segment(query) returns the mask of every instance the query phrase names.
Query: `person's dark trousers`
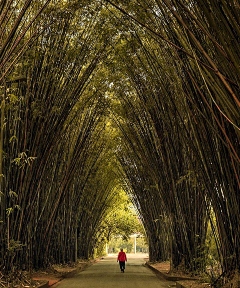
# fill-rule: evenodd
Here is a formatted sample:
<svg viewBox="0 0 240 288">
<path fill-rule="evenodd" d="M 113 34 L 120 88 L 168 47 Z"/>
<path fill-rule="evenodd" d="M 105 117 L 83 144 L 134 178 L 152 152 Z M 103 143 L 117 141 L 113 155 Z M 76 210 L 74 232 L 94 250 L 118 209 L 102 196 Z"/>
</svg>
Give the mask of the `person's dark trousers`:
<svg viewBox="0 0 240 288">
<path fill-rule="evenodd" d="M 124 272 L 125 266 L 125 261 L 119 261 L 120 269 L 120 270 Z"/>
</svg>

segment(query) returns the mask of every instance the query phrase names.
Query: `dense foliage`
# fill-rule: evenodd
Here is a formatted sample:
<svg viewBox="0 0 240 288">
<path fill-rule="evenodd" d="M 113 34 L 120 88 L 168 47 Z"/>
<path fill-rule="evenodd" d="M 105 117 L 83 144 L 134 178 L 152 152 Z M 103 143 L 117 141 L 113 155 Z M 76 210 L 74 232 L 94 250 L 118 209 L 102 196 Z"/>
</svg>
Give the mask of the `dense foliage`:
<svg viewBox="0 0 240 288">
<path fill-rule="evenodd" d="M 128 234 L 138 229 L 126 221 L 123 228 L 116 218 L 116 209 L 119 205 L 119 197 L 124 189 L 135 206 L 144 225 L 149 244 L 150 261 L 159 261 L 171 258 L 173 268 L 181 267 L 193 271 L 205 271 L 209 258 L 209 243 L 214 241 L 223 273 L 227 273 L 240 268 L 240 210 L 240 122 L 239 71 L 240 6 L 237 0 L 224 1 L 182 0 L 92 1 L 20 1 L 5 0 L 1 4 L 0 59 L 1 105 L 0 173 L 1 179 L 1 267 L 7 271 L 14 265 L 40 267 L 49 263 L 72 261 L 79 257 L 90 258 L 96 249 L 100 251 L 112 232 L 120 233 L 121 229 Z"/>
</svg>

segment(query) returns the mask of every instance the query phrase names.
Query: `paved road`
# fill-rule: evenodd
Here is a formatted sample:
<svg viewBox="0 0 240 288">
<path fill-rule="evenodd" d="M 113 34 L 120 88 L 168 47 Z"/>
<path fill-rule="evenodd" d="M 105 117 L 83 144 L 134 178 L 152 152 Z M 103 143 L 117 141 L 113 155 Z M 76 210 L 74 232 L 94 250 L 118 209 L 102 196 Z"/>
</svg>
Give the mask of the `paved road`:
<svg viewBox="0 0 240 288">
<path fill-rule="evenodd" d="M 116 257 L 108 257 L 91 266 L 84 271 L 81 272 L 72 278 L 62 280 L 60 283 L 56 284 L 51 287 L 64 288 L 168 288 L 169 283 L 168 281 L 160 280 L 150 269 L 143 266 L 146 261 L 142 258 L 131 258 L 133 257 L 128 257 L 128 261 L 126 264 L 126 269 L 124 274 L 120 272 L 119 265 L 116 261 Z"/>
</svg>

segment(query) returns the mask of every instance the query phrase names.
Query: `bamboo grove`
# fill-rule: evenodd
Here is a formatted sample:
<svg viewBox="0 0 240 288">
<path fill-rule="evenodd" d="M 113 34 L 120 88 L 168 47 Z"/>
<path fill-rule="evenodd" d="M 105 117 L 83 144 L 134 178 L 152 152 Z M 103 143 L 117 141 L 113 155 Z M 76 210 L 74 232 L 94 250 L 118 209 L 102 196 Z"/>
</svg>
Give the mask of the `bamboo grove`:
<svg viewBox="0 0 240 288">
<path fill-rule="evenodd" d="M 72 261 L 79 257 L 91 258 L 96 248 L 104 244 L 108 220 L 119 198 L 116 186 L 124 189 L 137 209 L 149 242 L 150 261 L 163 261 L 171 258 L 172 269 L 180 267 L 188 270 L 202 272 L 217 260 L 221 265 L 223 275 L 240 268 L 240 210 L 240 141 L 239 52 L 240 26 L 240 5 L 238 0 L 178 0 L 98 1 L 90 2 L 60 1 L 6 1 L 1 3 L 1 76 L 1 139 L 0 143 L 1 205 L 1 268 L 7 270 L 14 265 L 40 267 L 49 263 Z M 217 252 L 214 259 L 209 257 L 209 242 L 215 242 Z"/>
</svg>

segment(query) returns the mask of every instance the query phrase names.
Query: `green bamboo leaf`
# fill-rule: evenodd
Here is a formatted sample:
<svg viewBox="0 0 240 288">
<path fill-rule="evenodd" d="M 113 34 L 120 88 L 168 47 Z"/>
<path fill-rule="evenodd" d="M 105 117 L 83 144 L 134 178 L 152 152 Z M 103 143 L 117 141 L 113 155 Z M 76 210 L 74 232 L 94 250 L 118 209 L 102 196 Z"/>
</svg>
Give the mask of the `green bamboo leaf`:
<svg viewBox="0 0 240 288">
<path fill-rule="evenodd" d="M 18 205 L 14 205 L 14 208 L 18 209 L 16 210 L 21 210 L 21 207 Z"/>
<path fill-rule="evenodd" d="M 10 138 L 9 142 L 10 144 L 13 140 L 17 141 L 18 140 L 16 136 L 14 135 Z"/>
<path fill-rule="evenodd" d="M 9 196 L 12 197 L 13 197 L 17 198 L 18 196 L 18 194 L 11 190 L 9 192 Z"/>
<path fill-rule="evenodd" d="M 13 208 L 11 207 L 9 208 L 7 208 L 6 211 L 7 216 L 9 217 L 12 212 L 13 212 Z"/>
</svg>

